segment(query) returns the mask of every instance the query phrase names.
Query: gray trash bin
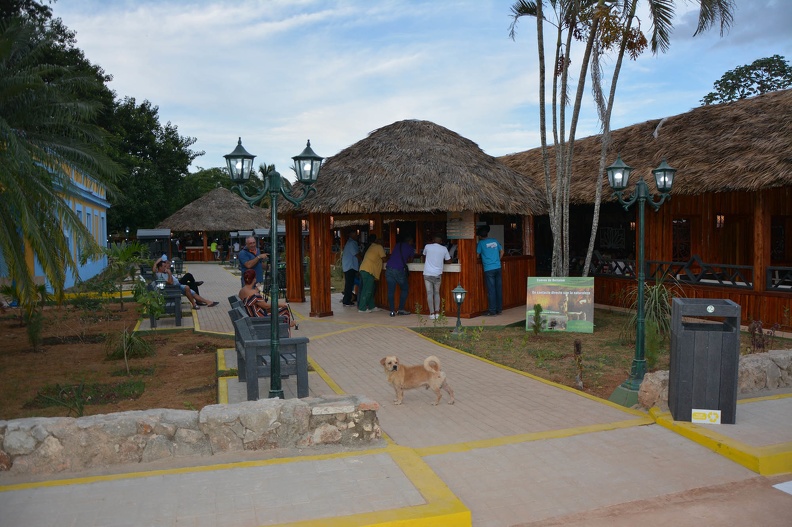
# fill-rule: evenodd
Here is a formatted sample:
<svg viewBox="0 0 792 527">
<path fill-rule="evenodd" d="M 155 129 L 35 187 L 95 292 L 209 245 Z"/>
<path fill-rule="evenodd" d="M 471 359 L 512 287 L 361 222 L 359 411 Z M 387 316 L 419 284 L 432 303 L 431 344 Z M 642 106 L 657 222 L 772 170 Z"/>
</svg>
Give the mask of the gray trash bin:
<svg viewBox="0 0 792 527">
<path fill-rule="evenodd" d="M 669 408 L 674 419 L 678 421 L 692 421 L 692 409 L 721 410 L 721 424 L 734 424 L 736 407 L 738 377 L 741 307 L 731 300 L 674 298 L 672 304 L 671 346 L 669 380 Z M 683 321 L 683 317 L 697 317 L 698 321 Z"/>
</svg>

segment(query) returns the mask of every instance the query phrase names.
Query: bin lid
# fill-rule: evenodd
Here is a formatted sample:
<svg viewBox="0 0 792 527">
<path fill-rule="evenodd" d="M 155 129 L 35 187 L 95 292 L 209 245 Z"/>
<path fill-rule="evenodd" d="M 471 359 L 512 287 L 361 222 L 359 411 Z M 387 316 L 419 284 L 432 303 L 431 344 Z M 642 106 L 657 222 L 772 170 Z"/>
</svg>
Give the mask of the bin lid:
<svg viewBox="0 0 792 527">
<path fill-rule="evenodd" d="M 672 310 L 679 311 L 680 316 L 728 317 L 740 317 L 741 306 L 731 300 L 725 299 L 685 298 L 676 297 L 672 301 Z"/>
</svg>

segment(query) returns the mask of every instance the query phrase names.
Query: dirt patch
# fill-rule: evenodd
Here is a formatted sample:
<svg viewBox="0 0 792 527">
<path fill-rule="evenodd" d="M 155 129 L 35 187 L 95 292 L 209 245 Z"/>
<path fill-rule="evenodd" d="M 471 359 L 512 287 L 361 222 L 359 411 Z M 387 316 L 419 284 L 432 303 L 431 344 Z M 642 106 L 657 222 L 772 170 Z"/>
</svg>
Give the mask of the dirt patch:
<svg viewBox="0 0 792 527">
<path fill-rule="evenodd" d="M 108 342 L 126 329 L 132 332 L 139 317 L 136 304 L 126 302 L 122 312 L 117 304 L 106 304 L 91 312 L 71 306 L 49 307 L 44 310 L 43 352 L 33 353 L 25 329 L 20 325 L 17 313 L 8 311 L 0 320 L 0 420 L 39 416 L 67 416 L 71 410 L 59 405 L 37 408 L 32 403 L 40 393 L 46 393 L 45 388 L 73 386 L 114 385 L 128 381 L 141 381 L 145 386 L 138 398 L 124 398 L 99 404 L 93 399 L 84 406 L 84 415 L 89 415 L 154 408 L 199 409 L 206 405 L 216 403 L 216 350 L 233 344 L 232 339 L 193 333 L 191 329 L 165 333 L 142 334 L 142 338 L 151 344 L 155 353 L 152 357 L 130 359 L 129 364 L 132 375 L 128 377 L 123 360 L 106 360 Z"/>
</svg>

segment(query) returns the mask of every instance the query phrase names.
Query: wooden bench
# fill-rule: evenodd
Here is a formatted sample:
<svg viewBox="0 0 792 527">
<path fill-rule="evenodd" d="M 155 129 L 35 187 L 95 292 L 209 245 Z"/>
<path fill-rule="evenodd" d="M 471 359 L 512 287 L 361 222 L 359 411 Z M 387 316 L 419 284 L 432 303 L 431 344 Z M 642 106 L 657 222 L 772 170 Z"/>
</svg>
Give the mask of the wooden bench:
<svg viewBox="0 0 792 527">
<path fill-rule="evenodd" d="M 271 377 L 271 364 L 270 360 L 271 346 L 271 319 L 267 317 L 254 317 L 240 316 L 240 307 L 228 312 L 234 323 L 237 358 L 238 380 L 246 382 L 247 392 L 247 400 L 251 401 L 259 398 L 258 378 Z M 296 374 L 297 382 L 297 394 L 299 398 L 307 397 L 309 393 L 308 386 L 308 373 L 307 346 L 309 339 L 305 337 L 289 338 L 289 324 L 281 322 L 279 326 L 279 346 L 281 379 Z"/>
<path fill-rule="evenodd" d="M 158 291 L 162 294 L 165 300 L 165 314 L 172 314 L 175 318 L 175 325 L 179 328 L 182 324 L 182 308 L 181 310 L 182 294 L 181 289 L 179 285 L 165 285 L 163 289 L 157 288 L 155 282 L 149 286 L 150 289 Z M 154 314 L 150 314 L 151 328 L 157 328 L 157 319 Z"/>
</svg>

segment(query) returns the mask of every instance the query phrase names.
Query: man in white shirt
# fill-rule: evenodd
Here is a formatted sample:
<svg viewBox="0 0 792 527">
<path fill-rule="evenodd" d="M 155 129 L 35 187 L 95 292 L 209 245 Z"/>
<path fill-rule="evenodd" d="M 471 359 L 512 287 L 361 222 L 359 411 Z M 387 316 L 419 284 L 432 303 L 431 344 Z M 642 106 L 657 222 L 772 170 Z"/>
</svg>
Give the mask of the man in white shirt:
<svg viewBox="0 0 792 527">
<path fill-rule="evenodd" d="M 423 273 L 427 296 L 428 306 L 430 314 L 429 319 L 437 319 L 441 308 L 440 293 L 441 280 L 444 262 L 452 260 L 448 250 L 442 243 L 442 238 L 439 236 L 434 236 L 434 242 L 426 245 L 423 250 L 424 262 L 424 269 Z"/>
</svg>

